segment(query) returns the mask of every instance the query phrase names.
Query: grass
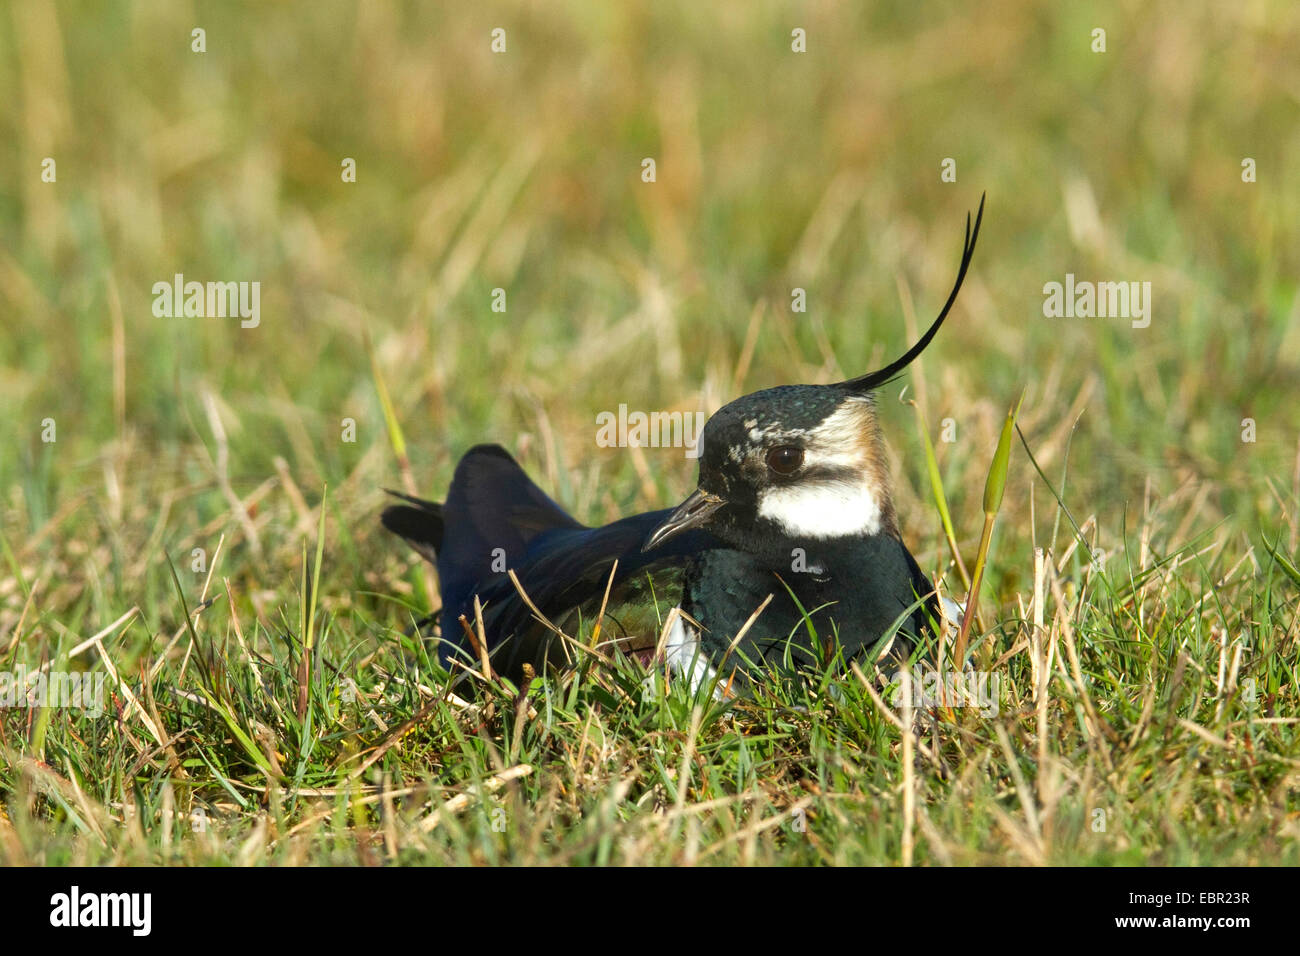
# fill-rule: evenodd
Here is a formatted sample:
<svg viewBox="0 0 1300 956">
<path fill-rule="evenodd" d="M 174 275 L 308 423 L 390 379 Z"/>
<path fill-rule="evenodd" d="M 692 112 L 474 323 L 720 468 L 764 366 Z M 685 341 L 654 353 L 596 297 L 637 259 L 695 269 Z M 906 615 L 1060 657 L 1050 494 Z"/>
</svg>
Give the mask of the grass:
<svg viewBox="0 0 1300 956">
<path fill-rule="evenodd" d="M 1287 3 L 1058 6 L 1006 0 L 980 7 L 632 4 L 615 8 L 576 1 L 546 5 L 304 5 L 14 4 L 0 20 L 0 235 L 0 668 L 104 674 L 110 714 L 51 708 L 0 708 L 0 863 L 377 863 L 1294 864 L 1300 861 L 1297 605 L 1300 600 L 1300 356 L 1297 11 Z M 963 592 L 926 463 L 927 438 L 959 554 L 973 569 L 984 520 L 983 489 L 1006 411 L 1025 393 L 970 642 L 976 668 L 999 679 L 999 709 L 919 708 L 920 738 L 904 742 L 901 707 L 849 674 L 760 688 L 751 699 L 718 703 L 678 686 L 645 696 L 639 664 L 586 662 L 569 675 L 457 697 L 408 626 L 437 603 L 434 578 L 376 523 L 386 485 L 441 496 L 459 454 L 476 441 L 499 440 L 578 518 L 592 523 L 682 500 L 696 477 L 680 450 L 595 448 L 595 414 L 619 407 L 708 411 L 755 387 L 857 375 L 903 350 L 948 291 L 965 213 L 989 192 L 981 244 L 956 311 L 926 356 L 880 396 L 904 535 L 923 567 Z M 1082 279 L 1153 282 L 1153 323 L 1042 317 L 1042 286 L 1072 271 Z M 194 280 L 260 280 L 262 323 L 154 317 L 151 287 L 179 272 Z M 792 27 L 807 29 L 808 53 L 790 52 Z M 958 183 L 940 182 L 942 158 L 957 158 Z M 790 312 L 792 288 L 807 290 L 808 313 Z M 488 50 L 496 26 L 507 28 L 507 53 Z M 42 158 L 57 159 L 57 183 L 40 181 Z M 357 183 L 340 181 L 342 158 L 357 159 Z M 1257 160 L 1258 182 L 1241 181 L 1242 157 Z M 1107 53 L 1089 49 L 1096 26 L 1107 29 Z M 657 182 L 640 180 L 645 156 L 657 158 Z"/>
</svg>

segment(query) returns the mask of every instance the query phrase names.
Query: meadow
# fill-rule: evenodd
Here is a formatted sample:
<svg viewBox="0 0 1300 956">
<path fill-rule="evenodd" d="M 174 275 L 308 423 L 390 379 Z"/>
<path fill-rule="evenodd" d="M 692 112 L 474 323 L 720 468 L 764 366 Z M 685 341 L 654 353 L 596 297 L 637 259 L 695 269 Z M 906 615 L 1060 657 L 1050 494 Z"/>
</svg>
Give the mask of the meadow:
<svg viewBox="0 0 1300 956">
<path fill-rule="evenodd" d="M 102 677 L 103 707 L 0 706 L 0 864 L 1300 864 L 1300 401 L 1300 8 L 1283 0 L 933 3 L 747 2 L 216 3 L 6 3 L 0 11 L 0 546 L 0 673 Z M 677 503 L 695 486 L 696 462 L 676 447 L 604 447 L 600 419 L 627 408 L 693 417 L 757 388 L 859 375 L 904 351 L 943 304 L 957 266 L 965 217 L 988 194 L 976 259 L 954 312 L 928 352 L 879 397 L 904 541 L 956 599 L 982 537 L 985 483 L 1007 410 L 1023 399 L 981 589 L 971 664 L 997 679 L 997 707 L 904 708 L 849 673 L 719 702 L 676 685 L 645 695 L 638 663 L 591 660 L 522 689 L 486 679 L 456 690 L 411 626 L 439 603 L 432 571 L 377 523 L 389 487 L 440 499 L 460 453 L 483 440 L 502 443 L 555 499 L 589 525 Z M 1047 285 L 1138 282 L 1146 316 L 1049 314 Z M 257 322 L 159 304 L 177 281 L 258 284 Z"/>
</svg>

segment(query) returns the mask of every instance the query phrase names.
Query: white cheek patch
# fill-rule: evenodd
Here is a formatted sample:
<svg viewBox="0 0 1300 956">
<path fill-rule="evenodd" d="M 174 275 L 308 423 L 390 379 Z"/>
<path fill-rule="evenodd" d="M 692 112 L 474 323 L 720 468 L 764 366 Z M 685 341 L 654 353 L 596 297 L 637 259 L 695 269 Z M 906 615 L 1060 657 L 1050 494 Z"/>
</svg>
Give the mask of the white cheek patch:
<svg viewBox="0 0 1300 956">
<path fill-rule="evenodd" d="M 875 534 L 880 532 L 882 525 L 882 510 L 878 494 L 872 486 L 864 481 L 854 482 L 832 481 L 810 481 L 765 490 L 760 494 L 758 513 L 776 523 L 787 533 L 796 538 L 822 539 Z"/>
<path fill-rule="evenodd" d="M 882 530 L 884 510 L 887 506 L 887 492 L 869 479 L 872 471 L 862 439 L 865 430 L 871 426 L 872 403 L 862 400 L 849 400 L 810 432 L 801 435 L 806 454 L 806 470 L 842 473 L 842 478 L 807 476 L 788 485 L 766 488 L 759 493 L 758 514 L 777 524 L 785 533 L 797 538 L 825 539 L 876 534 Z"/>
</svg>

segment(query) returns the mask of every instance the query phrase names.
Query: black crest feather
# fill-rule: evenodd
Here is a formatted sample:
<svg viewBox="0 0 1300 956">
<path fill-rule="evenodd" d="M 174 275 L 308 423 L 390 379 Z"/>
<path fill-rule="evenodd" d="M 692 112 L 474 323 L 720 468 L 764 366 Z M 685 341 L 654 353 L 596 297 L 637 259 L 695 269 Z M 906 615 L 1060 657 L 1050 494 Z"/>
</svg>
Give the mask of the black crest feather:
<svg viewBox="0 0 1300 956">
<path fill-rule="evenodd" d="M 923 352 L 933 338 L 953 307 L 971 262 L 982 219 L 985 198 L 983 194 L 972 226 L 969 212 L 966 221 L 966 233 L 960 265 L 954 285 L 948 298 L 939 315 L 922 337 L 903 355 L 883 368 L 853 379 L 838 383 L 836 387 L 853 392 L 863 393 L 871 391 L 887 383 Z"/>
</svg>

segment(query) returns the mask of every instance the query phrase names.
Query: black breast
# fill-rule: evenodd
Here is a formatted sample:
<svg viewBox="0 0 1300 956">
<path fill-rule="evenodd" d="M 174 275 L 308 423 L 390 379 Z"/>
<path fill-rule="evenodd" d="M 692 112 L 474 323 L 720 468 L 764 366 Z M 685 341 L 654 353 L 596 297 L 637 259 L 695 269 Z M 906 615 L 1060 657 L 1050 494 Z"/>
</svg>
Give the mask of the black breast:
<svg viewBox="0 0 1300 956">
<path fill-rule="evenodd" d="M 795 666 L 817 666 L 830 659 L 836 638 L 849 661 L 869 651 L 920 596 L 924 597 L 933 589 L 899 539 L 884 534 L 842 541 L 810 543 L 802 556 L 793 555 L 789 567 L 773 568 L 744 553 L 720 549 L 700 555 L 687 570 L 683 608 L 706 628 L 701 641 L 715 666 L 719 664 L 735 636 L 769 593 L 773 599 L 734 650 L 727 664 L 782 665 L 788 651 Z M 920 634 L 926 615 L 920 611 L 910 614 L 898 630 L 906 645 Z"/>
</svg>

